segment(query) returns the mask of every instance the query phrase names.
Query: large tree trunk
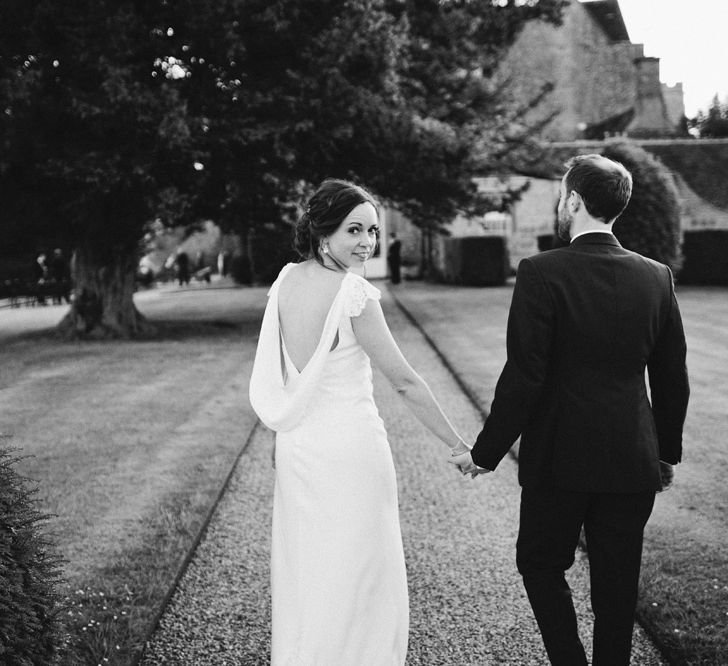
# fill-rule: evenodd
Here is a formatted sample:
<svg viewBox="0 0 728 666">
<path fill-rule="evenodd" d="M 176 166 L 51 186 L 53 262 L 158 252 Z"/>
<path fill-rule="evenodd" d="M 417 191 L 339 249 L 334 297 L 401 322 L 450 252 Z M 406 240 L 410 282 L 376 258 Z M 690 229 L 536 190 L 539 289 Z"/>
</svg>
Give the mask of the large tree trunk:
<svg viewBox="0 0 728 666">
<path fill-rule="evenodd" d="M 137 261 L 135 254 L 115 254 L 103 260 L 90 249 L 78 249 L 74 254 L 72 264 L 72 274 L 75 296 L 71 309 L 58 326 L 61 333 L 68 338 L 130 338 L 147 336 L 154 332 L 154 328 L 138 311 L 133 301 Z"/>
</svg>

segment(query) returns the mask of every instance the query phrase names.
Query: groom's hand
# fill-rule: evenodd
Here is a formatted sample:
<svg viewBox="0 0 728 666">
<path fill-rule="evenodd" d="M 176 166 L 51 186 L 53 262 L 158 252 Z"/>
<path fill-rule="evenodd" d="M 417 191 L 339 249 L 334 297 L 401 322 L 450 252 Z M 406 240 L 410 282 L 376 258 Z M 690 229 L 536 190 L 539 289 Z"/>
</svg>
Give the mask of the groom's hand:
<svg viewBox="0 0 728 666">
<path fill-rule="evenodd" d="M 460 469 L 461 473 L 465 475 L 470 474 L 472 479 L 479 475 L 488 473 L 493 471 L 485 468 L 480 467 L 473 462 L 470 451 L 467 451 L 458 455 L 452 455 L 448 460 L 449 463 L 454 465 Z"/>
<path fill-rule="evenodd" d="M 659 492 L 665 491 L 670 488 L 673 482 L 674 472 L 673 465 L 662 461 L 660 461 L 659 465 L 661 481 L 661 486 Z"/>
</svg>

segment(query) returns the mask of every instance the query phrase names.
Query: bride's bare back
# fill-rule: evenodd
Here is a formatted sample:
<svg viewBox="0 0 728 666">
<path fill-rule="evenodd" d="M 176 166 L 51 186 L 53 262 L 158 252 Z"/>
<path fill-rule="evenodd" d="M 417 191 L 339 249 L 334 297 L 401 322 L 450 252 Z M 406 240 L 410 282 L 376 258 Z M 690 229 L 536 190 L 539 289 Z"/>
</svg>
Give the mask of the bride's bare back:
<svg viewBox="0 0 728 666">
<path fill-rule="evenodd" d="M 287 351 L 296 368 L 301 372 L 315 352 L 322 334 L 326 318 L 345 274 L 323 268 L 311 259 L 294 267 L 280 285 L 278 298 L 279 318 L 281 330 Z"/>
<path fill-rule="evenodd" d="M 290 359 L 299 372 L 303 371 L 319 345 L 328 313 L 346 274 L 324 268 L 313 260 L 307 260 L 293 267 L 280 284 L 278 294 L 278 317 L 281 333 Z M 384 374 L 398 393 L 403 397 L 420 421 L 453 449 L 460 446 L 467 449 L 438 404 L 427 385 L 404 358 L 385 321 L 379 300 L 369 300 L 360 315 L 351 319 L 353 332 L 357 341 L 371 360 Z M 332 345 L 332 349 L 338 345 L 338 334 Z"/>
</svg>

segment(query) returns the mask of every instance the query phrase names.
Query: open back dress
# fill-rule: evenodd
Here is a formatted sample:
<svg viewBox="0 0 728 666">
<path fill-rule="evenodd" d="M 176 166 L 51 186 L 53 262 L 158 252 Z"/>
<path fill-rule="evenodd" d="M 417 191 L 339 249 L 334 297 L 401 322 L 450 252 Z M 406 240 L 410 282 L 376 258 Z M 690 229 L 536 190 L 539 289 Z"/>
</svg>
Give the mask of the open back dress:
<svg viewBox="0 0 728 666">
<path fill-rule="evenodd" d="M 399 522 L 396 477 L 386 433 L 374 401 L 370 360 L 356 339 L 350 319 L 360 315 L 369 299 L 379 299 L 381 293 L 363 278 L 347 272 L 331 305 L 316 350 L 305 368 L 297 369 L 288 354 L 279 321 L 278 288 L 295 264 L 284 267 L 269 292 L 250 384 L 250 402 L 263 423 L 276 432 L 276 471 L 272 533 L 271 574 L 272 602 L 272 666 L 401 666 L 405 662 L 408 632 L 408 599 L 405 566 Z M 295 326 L 287 326 L 288 335 L 295 335 Z"/>
</svg>

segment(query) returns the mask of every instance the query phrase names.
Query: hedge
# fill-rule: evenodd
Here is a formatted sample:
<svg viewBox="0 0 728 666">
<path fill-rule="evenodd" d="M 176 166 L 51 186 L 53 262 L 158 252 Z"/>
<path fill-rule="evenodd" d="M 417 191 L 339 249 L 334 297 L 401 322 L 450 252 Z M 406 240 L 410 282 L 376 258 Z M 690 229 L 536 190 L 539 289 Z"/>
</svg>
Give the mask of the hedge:
<svg viewBox="0 0 728 666">
<path fill-rule="evenodd" d="M 504 284 L 510 273 L 510 264 L 505 237 L 480 236 L 458 237 L 446 239 L 444 245 L 444 266 L 443 277 L 445 281 L 463 285 L 478 286 L 491 286 Z"/>
<path fill-rule="evenodd" d="M 38 666 L 53 663 L 63 642 L 60 614 L 63 609 L 60 593 L 62 560 L 56 555 L 54 546 L 43 532 L 42 525 L 49 518 L 37 510 L 36 489 L 30 486 L 29 481 L 16 472 L 15 467 L 19 459 L 11 449 L 0 449 L 0 664 L 7 666 Z"/>
<path fill-rule="evenodd" d="M 678 194 L 673 177 L 665 166 L 637 144 L 622 139 L 607 142 L 601 152 L 605 157 L 622 163 L 631 173 L 633 180 L 632 196 L 625 210 L 617 219 L 613 228 L 614 234 L 624 247 L 670 266 L 674 273 L 679 271 L 682 259 L 680 252 L 680 211 Z"/>
<path fill-rule="evenodd" d="M 683 246 L 682 248 L 684 260 L 683 266 L 678 275 L 678 282 L 682 284 L 709 285 L 728 285 L 728 230 L 704 230 L 698 231 L 684 232 Z"/>
</svg>

